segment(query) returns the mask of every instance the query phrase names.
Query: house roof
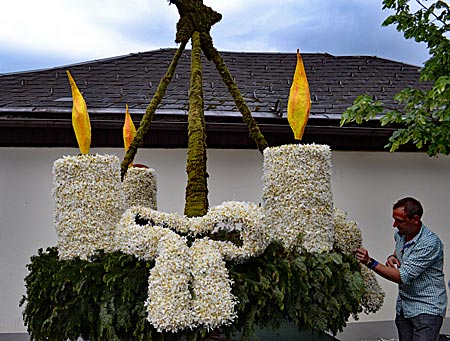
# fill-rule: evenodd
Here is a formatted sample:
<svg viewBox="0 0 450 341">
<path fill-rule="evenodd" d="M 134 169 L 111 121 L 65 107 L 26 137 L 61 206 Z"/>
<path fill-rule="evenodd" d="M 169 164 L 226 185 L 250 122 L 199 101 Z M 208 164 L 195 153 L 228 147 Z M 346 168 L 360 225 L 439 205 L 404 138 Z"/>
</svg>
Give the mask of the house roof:
<svg viewBox="0 0 450 341">
<path fill-rule="evenodd" d="M 138 124 L 160 81 L 164 75 L 177 49 L 169 48 L 41 70 L 0 75 L 0 146 L 77 146 L 71 124 L 72 97 L 65 69 L 70 71 L 86 101 L 92 125 L 92 147 L 123 147 L 122 131 L 125 103 L 129 106 L 134 122 Z M 357 96 L 365 93 L 393 108 L 399 107 L 392 99 L 394 95 L 407 86 L 422 87 L 427 86 L 419 82 L 420 67 L 370 56 L 335 56 L 324 53 L 302 53 L 304 63 L 310 87 L 312 105 L 310 117 L 302 143 L 328 143 L 333 149 L 372 150 L 381 150 L 394 129 L 381 127 L 376 123 L 355 127 L 339 127 L 340 114 L 349 107 Z M 220 52 L 269 145 L 276 145 L 295 142 L 286 117 L 288 96 L 296 64 L 296 53 L 274 53 Z M 203 60 L 203 84 L 208 148 L 256 148 L 231 97 L 221 79 L 213 63 Z M 149 131 L 144 141 L 144 147 L 187 147 L 187 129 L 188 97 L 190 74 L 190 50 L 185 50 L 179 62 L 174 76 L 156 112 Z"/>
</svg>

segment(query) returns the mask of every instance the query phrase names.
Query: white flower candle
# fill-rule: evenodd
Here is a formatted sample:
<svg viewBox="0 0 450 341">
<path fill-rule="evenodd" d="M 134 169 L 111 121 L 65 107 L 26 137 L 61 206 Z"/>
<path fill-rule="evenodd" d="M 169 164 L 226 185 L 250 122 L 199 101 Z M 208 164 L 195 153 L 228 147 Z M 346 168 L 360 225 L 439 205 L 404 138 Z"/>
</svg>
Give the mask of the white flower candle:
<svg viewBox="0 0 450 341">
<path fill-rule="evenodd" d="M 293 144 L 264 149 L 263 199 L 265 208 L 264 220 L 266 226 L 271 232 L 275 239 L 282 241 L 287 249 L 300 251 L 305 250 L 309 252 L 325 252 L 331 250 L 333 245 L 333 199 L 331 189 L 331 152 L 328 145 L 308 145 Z"/>
<path fill-rule="evenodd" d="M 127 208 L 134 206 L 142 206 L 157 210 L 157 183 L 155 170 L 151 168 L 133 166 L 128 169 L 122 185 L 125 197 L 125 203 Z"/>
<path fill-rule="evenodd" d="M 80 155 L 76 156 L 67 156 L 55 161 L 53 168 L 53 194 L 55 201 L 55 223 L 58 240 L 59 258 L 64 259 L 70 259 L 76 257 L 87 259 L 98 250 L 102 249 L 106 251 L 112 249 L 116 226 L 124 211 L 124 197 L 121 188 L 119 159 L 115 156 L 109 155 Z"/>
</svg>

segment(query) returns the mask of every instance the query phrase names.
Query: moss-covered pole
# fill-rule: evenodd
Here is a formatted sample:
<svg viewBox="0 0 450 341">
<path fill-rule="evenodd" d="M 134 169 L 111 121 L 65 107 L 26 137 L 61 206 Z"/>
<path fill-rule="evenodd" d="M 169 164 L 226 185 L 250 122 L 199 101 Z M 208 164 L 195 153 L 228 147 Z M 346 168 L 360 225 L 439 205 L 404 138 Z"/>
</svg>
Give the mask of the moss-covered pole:
<svg viewBox="0 0 450 341">
<path fill-rule="evenodd" d="M 201 38 L 202 49 L 206 57 L 214 62 L 218 71 L 221 76 L 223 81 L 227 87 L 230 94 L 231 94 L 238 109 L 241 113 L 244 121 L 247 125 L 250 133 L 250 137 L 254 140 L 258 148 L 261 153 L 269 146 L 253 117 L 250 110 L 241 94 L 239 89 L 232 77 L 223 59 L 214 46 L 212 39 L 209 33 L 202 33 Z"/>
<path fill-rule="evenodd" d="M 189 217 L 202 216 L 206 214 L 208 209 L 208 199 L 207 176 L 206 163 L 207 159 L 206 154 L 206 129 L 204 115 L 204 107 L 202 85 L 201 48 L 200 41 L 200 33 L 196 31 L 192 35 L 191 70 L 189 102 L 188 125 L 188 151 L 186 169 L 188 179 L 185 194 L 185 203 L 184 214 Z"/>
<path fill-rule="evenodd" d="M 153 97 L 146 109 L 145 113 L 142 118 L 139 127 L 133 140 L 121 164 L 121 178 L 123 179 L 127 171 L 129 166 L 133 161 L 138 149 L 143 143 L 143 139 L 149 128 L 157 107 L 160 103 L 173 77 L 179 60 L 186 46 L 187 41 L 181 43 L 173 58 L 171 63 L 165 75 L 161 80 Z"/>
</svg>

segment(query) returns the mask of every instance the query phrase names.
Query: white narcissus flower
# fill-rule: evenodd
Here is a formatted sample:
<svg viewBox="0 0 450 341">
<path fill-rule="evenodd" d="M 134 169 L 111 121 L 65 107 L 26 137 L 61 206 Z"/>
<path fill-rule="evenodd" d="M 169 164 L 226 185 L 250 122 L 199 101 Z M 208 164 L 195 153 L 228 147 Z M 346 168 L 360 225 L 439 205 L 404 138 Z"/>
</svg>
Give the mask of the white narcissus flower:
<svg viewBox="0 0 450 341">
<path fill-rule="evenodd" d="M 174 331 L 201 326 L 210 329 L 232 323 L 236 316 L 235 308 L 236 300 L 231 292 L 232 285 L 224 259 L 241 261 L 260 254 L 264 251 L 269 241 L 268 233 L 262 228 L 263 209 L 252 203 L 231 201 L 212 208 L 205 216 L 190 218 L 171 213 L 159 212 L 148 207 L 136 206 L 129 208 L 124 214 L 118 227 L 115 240 L 116 250 L 147 260 L 155 260 L 155 267 L 150 271 L 149 284 L 149 295 L 146 303 L 149 321 L 160 331 Z M 215 241 L 206 237 L 196 240 L 189 249 L 186 244 L 186 237 L 181 237 L 177 233 L 186 233 L 193 237 L 205 234 L 209 232 L 213 235 L 221 231 L 238 232 L 243 245 L 239 246 L 227 241 Z M 148 222 L 145 226 L 138 225 L 137 216 L 143 222 Z M 190 287 L 195 295 L 191 298 Z"/>
<path fill-rule="evenodd" d="M 331 152 L 329 146 L 313 144 L 309 145 L 291 144 L 277 147 L 265 148 L 264 153 L 263 180 L 263 198 L 265 211 L 264 218 L 264 224 L 274 238 L 280 240 L 288 250 L 292 250 L 312 252 L 326 252 L 331 250 L 334 236 L 333 225 L 333 200 L 331 188 Z"/>
<path fill-rule="evenodd" d="M 173 232 L 165 229 L 167 232 L 162 235 L 159 241 L 155 265 L 150 271 L 149 284 L 148 289 L 149 295 L 146 303 L 148 314 L 148 319 L 151 324 L 157 328 L 158 332 L 166 331 L 173 332 L 193 326 L 192 307 L 192 298 L 189 289 L 191 274 L 190 268 L 191 264 L 191 251 L 187 245 L 185 238 L 179 236 Z"/>
<path fill-rule="evenodd" d="M 335 242 L 334 247 L 341 252 L 352 257 L 354 255 L 356 248 L 362 246 L 362 233 L 355 222 L 347 220 L 347 213 L 344 211 L 339 209 L 335 209 L 335 215 L 334 219 L 335 223 Z M 364 313 L 368 314 L 377 312 L 383 305 L 385 294 L 378 282 L 375 274 L 364 266 L 360 264 L 360 268 L 365 285 L 365 292 L 363 296 L 361 304 Z"/>
<path fill-rule="evenodd" d="M 222 231 L 238 231 L 242 242 L 242 246 L 237 246 L 230 242 L 224 241 L 214 241 L 224 257 L 229 260 L 244 260 L 261 254 L 270 242 L 270 234 L 262 227 L 263 215 L 263 209 L 254 203 L 231 201 L 211 208 L 205 216 L 190 218 L 173 213 L 167 213 L 140 206 L 131 207 L 124 214 L 118 227 L 115 239 L 115 250 L 119 250 L 146 260 L 154 259 L 157 245 L 153 242 L 159 238 L 153 234 L 159 235 L 159 229 L 165 228 L 194 237 L 209 233 L 213 234 Z M 141 226 L 135 221 L 138 216 L 142 219 L 151 222 L 152 226 Z"/>
<path fill-rule="evenodd" d="M 122 183 L 122 187 L 125 197 L 125 203 L 127 208 L 134 206 L 144 206 L 157 210 L 157 184 L 156 173 L 154 169 L 134 165 L 129 168 Z"/>
<path fill-rule="evenodd" d="M 385 294 L 380 285 L 373 271 L 369 270 L 368 268 L 361 264 L 360 266 L 362 275 L 365 285 L 365 292 L 362 298 L 361 305 L 365 314 L 374 313 L 378 311 L 382 306 L 384 302 Z"/>
<path fill-rule="evenodd" d="M 55 222 L 58 241 L 59 258 L 64 259 L 70 259 L 77 257 L 86 260 L 98 250 L 102 249 L 108 251 L 114 248 L 113 244 L 116 226 L 124 210 L 124 197 L 121 188 L 119 159 L 112 155 L 98 155 L 89 155 L 67 156 L 55 161 L 53 167 L 53 194 L 55 201 Z"/>
<path fill-rule="evenodd" d="M 236 313 L 234 307 L 237 302 L 232 293 L 232 281 L 229 277 L 225 262 L 215 242 L 206 238 L 196 240 L 191 248 L 193 259 L 191 270 L 193 281 L 192 285 L 194 294 L 193 305 L 193 312 L 194 324 L 205 327 L 206 329 L 211 330 L 223 325 L 229 325 L 236 317 Z"/>
<path fill-rule="evenodd" d="M 356 223 L 346 219 L 347 215 L 345 211 L 339 209 L 335 209 L 334 218 L 335 227 L 334 246 L 336 249 L 347 255 L 354 255 L 356 249 L 362 245 L 362 234 Z"/>
<path fill-rule="evenodd" d="M 334 247 L 348 255 L 352 253 L 355 247 L 361 245 L 361 233 L 355 223 L 346 220 L 346 213 L 340 210 L 334 210 L 331 189 L 331 152 L 327 145 L 288 145 L 265 149 L 264 154 L 263 198 L 264 208 L 249 202 L 228 201 L 211 208 L 205 216 L 190 218 L 173 213 L 160 212 L 156 210 L 156 178 L 153 169 L 131 167 L 121 188 L 120 181 L 120 170 L 117 158 L 112 156 L 86 155 L 75 157 L 66 157 L 54 163 L 54 193 L 56 204 L 56 224 L 60 257 L 66 260 L 77 256 L 86 259 L 100 248 L 108 252 L 119 250 L 145 260 L 155 260 L 155 265 L 150 271 L 147 307 L 149 321 L 160 331 L 176 332 L 188 328 L 204 327 L 210 329 L 229 324 L 236 318 L 236 298 L 231 294 L 232 283 L 225 265 L 225 260 L 241 262 L 261 254 L 273 239 L 280 240 L 287 249 L 303 252 L 328 252 Z M 363 299 L 364 312 L 376 312 L 381 306 L 384 295 L 373 274 L 362 268 L 363 276 L 366 283 L 366 293 Z M 223 232 L 238 234 L 241 242 L 238 246 L 230 241 L 213 240 L 214 235 Z M 187 247 L 187 239 L 178 234 L 183 234 L 195 239 L 191 247 Z M 123 215 L 124 205 L 128 208 Z"/>
</svg>

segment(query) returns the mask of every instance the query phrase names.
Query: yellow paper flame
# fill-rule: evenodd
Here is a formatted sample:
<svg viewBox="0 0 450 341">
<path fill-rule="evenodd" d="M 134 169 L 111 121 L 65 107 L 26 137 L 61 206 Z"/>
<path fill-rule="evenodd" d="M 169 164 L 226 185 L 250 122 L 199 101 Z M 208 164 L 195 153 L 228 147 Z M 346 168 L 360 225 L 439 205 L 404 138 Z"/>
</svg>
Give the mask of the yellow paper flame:
<svg viewBox="0 0 450 341">
<path fill-rule="evenodd" d="M 309 115 L 311 106 L 310 92 L 302 57 L 297 49 L 297 62 L 292 85 L 290 89 L 288 104 L 288 121 L 294 133 L 294 138 L 298 140 L 302 139 L 303 135 Z"/>
<path fill-rule="evenodd" d="M 124 121 L 123 131 L 123 135 L 125 151 L 129 151 L 128 150 L 136 134 L 136 129 L 129 113 L 128 106 L 126 103 L 125 123 Z"/>
<path fill-rule="evenodd" d="M 70 84 L 71 88 L 73 101 L 72 116 L 72 123 L 81 154 L 88 154 L 90 149 L 91 139 L 91 129 L 89 117 L 86 104 L 84 99 L 76 84 L 69 71 L 66 70 Z"/>
</svg>

